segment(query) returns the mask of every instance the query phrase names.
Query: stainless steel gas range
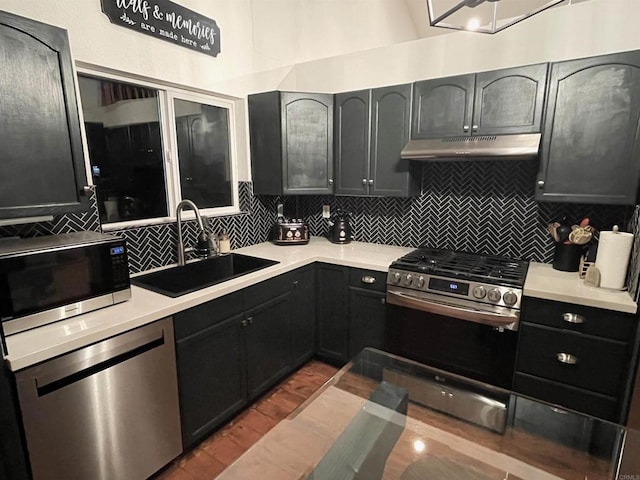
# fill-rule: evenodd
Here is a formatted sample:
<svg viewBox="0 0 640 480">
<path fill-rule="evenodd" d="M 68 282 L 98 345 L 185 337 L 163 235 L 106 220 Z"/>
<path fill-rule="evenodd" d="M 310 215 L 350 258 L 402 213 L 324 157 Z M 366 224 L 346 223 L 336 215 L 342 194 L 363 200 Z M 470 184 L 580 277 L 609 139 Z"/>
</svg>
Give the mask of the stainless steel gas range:
<svg viewBox="0 0 640 480">
<path fill-rule="evenodd" d="M 390 306 L 390 316 L 387 328 L 388 348 L 391 352 L 500 387 L 511 388 L 512 382 L 523 286 L 529 263 L 522 260 L 425 247 L 421 247 L 391 263 L 387 278 L 387 302 Z"/>
</svg>

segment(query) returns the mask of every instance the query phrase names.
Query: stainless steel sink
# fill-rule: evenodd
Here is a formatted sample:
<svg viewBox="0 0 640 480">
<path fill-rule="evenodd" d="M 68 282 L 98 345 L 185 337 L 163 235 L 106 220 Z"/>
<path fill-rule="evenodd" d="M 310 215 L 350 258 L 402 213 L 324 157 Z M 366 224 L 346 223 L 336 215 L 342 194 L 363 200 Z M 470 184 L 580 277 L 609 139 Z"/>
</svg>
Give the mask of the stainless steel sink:
<svg viewBox="0 0 640 480">
<path fill-rule="evenodd" d="M 131 283 L 146 289 L 174 298 L 262 269 L 280 263 L 276 261 L 234 253 L 210 258 L 196 262 L 138 276 L 131 279 Z"/>
</svg>

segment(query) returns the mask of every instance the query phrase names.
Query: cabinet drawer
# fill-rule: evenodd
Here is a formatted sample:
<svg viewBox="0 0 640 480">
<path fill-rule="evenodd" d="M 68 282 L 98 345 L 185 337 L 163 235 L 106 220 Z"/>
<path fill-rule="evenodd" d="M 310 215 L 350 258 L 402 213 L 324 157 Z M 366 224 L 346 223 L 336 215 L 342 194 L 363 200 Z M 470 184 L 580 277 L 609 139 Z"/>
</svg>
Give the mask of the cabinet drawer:
<svg viewBox="0 0 640 480">
<path fill-rule="evenodd" d="M 541 400 L 595 416 L 603 419 L 616 422 L 619 421 L 619 409 L 617 400 L 613 397 L 591 393 L 581 389 L 572 387 L 555 382 L 522 373 L 516 372 L 514 379 L 513 390 L 519 393 L 533 397 Z"/>
<path fill-rule="evenodd" d="M 243 290 L 244 298 L 244 303 L 245 309 L 249 309 L 266 302 L 273 298 L 283 294 L 289 291 L 293 288 L 294 274 L 289 272 L 248 287 Z"/>
<path fill-rule="evenodd" d="M 628 368 L 628 345 L 622 342 L 600 339 L 584 335 L 527 324 L 522 324 L 517 355 L 516 370 L 595 392 L 617 396 L 620 390 L 620 384 L 625 379 Z"/>
<path fill-rule="evenodd" d="M 350 268 L 350 285 L 364 289 L 382 292 L 386 292 L 386 284 L 387 272 L 369 270 L 354 268 Z"/>
<path fill-rule="evenodd" d="M 522 307 L 522 321 L 539 324 L 602 337 L 626 341 L 633 341 L 638 321 L 634 315 L 602 309 L 560 302 L 524 297 Z"/>
<path fill-rule="evenodd" d="M 174 328 L 176 340 L 184 338 L 194 333 L 221 322 L 226 319 L 243 311 L 242 296 L 242 292 L 235 292 L 219 298 L 178 313 L 174 314 Z"/>
</svg>

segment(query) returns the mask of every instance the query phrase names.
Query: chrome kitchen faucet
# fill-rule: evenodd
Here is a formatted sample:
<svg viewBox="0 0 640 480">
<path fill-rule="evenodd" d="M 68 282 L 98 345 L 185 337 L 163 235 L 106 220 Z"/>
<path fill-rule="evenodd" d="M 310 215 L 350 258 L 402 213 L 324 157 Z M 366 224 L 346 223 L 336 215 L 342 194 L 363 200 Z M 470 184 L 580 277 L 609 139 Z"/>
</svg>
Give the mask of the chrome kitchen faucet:
<svg viewBox="0 0 640 480">
<path fill-rule="evenodd" d="M 193 201 L 184 199 L 176 206 L 177 230 L 178 239 L 177 248 L 178 266 L 185 265 L 185 260 L 186 254 L 193 252 L 197 257 L 208 257 L 210 250 L 208 237 L 204 227 L 202 219 L 200 214 L 198 208 Z M 182 221 L 181 214 L 185 207 L 189 207 L 194 211 L 199 228 L 197 246 L 184 248 L 182 233 Z"/>
</svg>

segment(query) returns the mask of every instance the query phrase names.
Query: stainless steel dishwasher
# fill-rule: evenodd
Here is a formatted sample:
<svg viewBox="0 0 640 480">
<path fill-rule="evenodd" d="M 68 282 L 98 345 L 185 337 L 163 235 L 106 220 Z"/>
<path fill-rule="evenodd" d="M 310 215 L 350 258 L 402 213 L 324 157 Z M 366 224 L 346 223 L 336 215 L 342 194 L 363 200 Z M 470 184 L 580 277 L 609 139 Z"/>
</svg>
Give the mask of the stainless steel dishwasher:
<svg viewBox="0 0 640 480">
<path fill-rule="evenodd" d="M 138 480 L 147 478 L 182 452 L 178 401 L 175 353 L 172 319 L 167 318 L 15 373 L 33 476 L 35 480 L 45 479 Z"/>
</svg>

